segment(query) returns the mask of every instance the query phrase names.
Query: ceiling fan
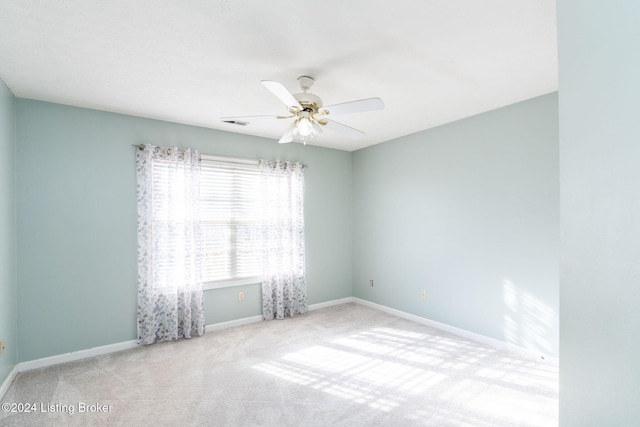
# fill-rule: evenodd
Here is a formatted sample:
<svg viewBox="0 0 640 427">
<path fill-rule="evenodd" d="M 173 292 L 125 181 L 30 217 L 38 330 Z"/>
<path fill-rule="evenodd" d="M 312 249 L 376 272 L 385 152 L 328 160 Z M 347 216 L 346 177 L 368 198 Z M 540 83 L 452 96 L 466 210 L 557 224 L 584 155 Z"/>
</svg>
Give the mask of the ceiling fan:
<svg viewBox="0 0 640 427">
<path fill-rule="evenodd" d="M 262 84 L 284 103 L 290 115 L 268 115 L 221 117 L 222 121 L 233 123 L 239 121 L 274 118 L 279 119 L 294 119 L 285 134 L 280 138 L 279 143 L 300 142 L 305 144 L 323 132 L 323 126 L 350 139 L 359 139 L 364 133 L 358 130 L 328 118 L 330 116 L 378 110 L 384 108 L 384 102 L 379 98 L 370 98 L 327 106 L 323 106 L 321 98 L 311 93 L 307 92 L 315 80 L 308 76 L 300 76 L 298 80 L 303 93 L 291 94 L 282 83 L 269 80 L 262 80 Z"/>
</svg>

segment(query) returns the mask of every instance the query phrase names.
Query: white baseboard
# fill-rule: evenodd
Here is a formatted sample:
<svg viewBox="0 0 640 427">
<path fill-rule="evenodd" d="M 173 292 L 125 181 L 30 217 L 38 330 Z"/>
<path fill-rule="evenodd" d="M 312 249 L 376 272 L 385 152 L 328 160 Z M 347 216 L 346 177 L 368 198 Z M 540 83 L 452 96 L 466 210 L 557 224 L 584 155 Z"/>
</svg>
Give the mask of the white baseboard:
<svg viewBox="0 0 640 427">
<path fill-rule="evenodd" d="M 137 347 L 138 345 L 136 340 L 122 342 L 63 354 L 34 360 L 20 363 L 17 366 L 19 372 L 22 372 L 69 362 L 96 356 L 125 350 Z M 259 315 L 226 322 L 222 322 L 209 325 L 206 325 L 206 330 L 210 331 L 223 329 L 261 321 L 263 316 Z"/>
<path fill-rule="evenodd" d="M 206 330 L 209 331 L 224 329 L 263 321 L 263 315 L 258 315 L 234 320 L 206 325 Z M 315 304 L 309 305 L 308 308 L 309 311 L 316 310 L 332 306 L 353 302 L 353 297 L 347 297 L 341 299 L 333 300 Z"/>
<path fill-rule="evenodd" d="M 15 365 L 13 369 L 9 374 L 7 377 L 0 386 L 0 400 L 2 400 L 5 394 L 9 388 L 11 384 L 19 372 L 19 370 L 18 365 Z"/>
<path fill-rule="evenodd" d="M 134 348 L 139 344 L 134 340 L 122 342 L 63 354 L 34 360 L 20 363 L 13 369 L 17 373 L 31 370 L 84 359 L 91 357 Z M 211 331 L 224 329 L 259 322 L 263 320 L 262 314 L 249 317 L 223 322 L 206 325 L 206 330 Z M 352 297 L 325 302 L 309 306 L 309 310 L 313 310 L 349 302 L 352 302 Z M 2 384 L 8 388 L 15 376 L 15 373 Z"/>
<path fill-rule="evenodd" d="M 375 309 L 421 324 L 432 327 L 497 348 L 517 354 L 523 357 L 539 360 L 542 355 L 533 351 L 489 337 L 415 315 L 355 297 L 343 298 L 310 305 L 308 310 L 316 310 L 337 305 L 354 302 Z M 138 345 L 135 340 L 127 341 L 59 355 L 38 359 L 17 364 L 11 373 L 0 387 L 0 400 L 17 374 L 26 371 L 55 365 L 134 348 Z M 224 329 L 263 321 L 261 314 L 235 320 L 211 324 L 206 326 L 206 330 L 211 331 Z M 544 361 L 558 365 L 558 359 L 544 355 Z"/>
<path fill-rule="evenodd" d="M 39 359 L 20 363 L 18 364 L 19 372 L 22 372 L 49 366 L 70 362 L 115 352 L 129 349 L 137 347 L 138 343 L 134 340 L 102 346 L 92 348 Z"/>
<path fill-rule="evenodd" d="M 263 321 L 263 315 L 255 315 L 257 316 L 252 316 L 244 318 L 228 321 L 211 324 L 206 326 L 206 331 L 211 331 L 224 329 Z"/>
<path fill-rule="evenodd" d="M 372 308 L 421 324 L 428 326 L 481 343 L 485 344 L 498 349 L 510 352 L 522 357 L 552 364 L 558 367 L 559 359 L 551 356 L 544 355 L 530 349 L 525 348 L 486 336 L 462 329 L 426 318 L 405 312 L 355 297 L 352 297 L 353 302 Z"/>
<path fill-rule="evenodd" d="M 342 304 L 354 302 L 354 301 L 353 297 L 345 297 L 345 298 L 334 300 L 324 302 L 310 305 L 308 307 L 310 311 L 324 308 Z"/>
</svg>

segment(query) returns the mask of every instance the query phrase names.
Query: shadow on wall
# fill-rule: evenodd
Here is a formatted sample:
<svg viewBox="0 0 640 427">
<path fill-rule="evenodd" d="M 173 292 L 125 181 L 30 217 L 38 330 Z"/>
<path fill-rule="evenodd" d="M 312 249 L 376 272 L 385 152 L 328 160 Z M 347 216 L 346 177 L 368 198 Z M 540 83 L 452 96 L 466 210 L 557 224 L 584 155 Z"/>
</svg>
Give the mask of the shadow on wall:
<svg viewBox="0 0 640 427">
<path fill-rule="evenodd" d="M 554 330 L 557 326 L 558 316 L 556 312 L 527 292 L 521 290 L 509 279 L 505 278 L 503 282 L 503 298 L 505 310 L 504 317 L 504 340 L 508 343 L 544 354 L 554 354 L 553 346 L 546 337 L 554 336 Z"/>
</svg>

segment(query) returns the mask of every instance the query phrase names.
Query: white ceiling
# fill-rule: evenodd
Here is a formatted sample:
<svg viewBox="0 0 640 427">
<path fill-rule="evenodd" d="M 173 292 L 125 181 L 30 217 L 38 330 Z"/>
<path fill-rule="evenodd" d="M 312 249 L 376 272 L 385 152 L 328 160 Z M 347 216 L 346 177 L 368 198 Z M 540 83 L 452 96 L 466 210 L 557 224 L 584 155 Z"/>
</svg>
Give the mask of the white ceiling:
<svg viewBox="0 0 640 427">
<path fill-rule="evenodd" d="M 300 91 L 296 78 L 304 74 L 316 78 L 311 92 L 321 97 L 325 105 L 378 96 L 386 102 L 385 110 L 341 116 L 335 120 L 366 132 L 362 140 L 352 141 L 326 130 L 313 144 L 350 151 L 406 135 L 557 90 L 557 62 L 555 0 L 396 0 L 392 1 L 342 0 L 305 1 L 295 0 L 248 1 L 236 0 L 41 0 L 1 0 L 0 5 L 0 76 L 16 96 L 158 119 L 278 139 L 289 125 L 285 120 L 257 120 L 245 127 L 220 122 L 222 116 L 287 113 L 283 104 L 259 83 L 264 79 L 280 81 L 293 93 Z"/>
</svg>

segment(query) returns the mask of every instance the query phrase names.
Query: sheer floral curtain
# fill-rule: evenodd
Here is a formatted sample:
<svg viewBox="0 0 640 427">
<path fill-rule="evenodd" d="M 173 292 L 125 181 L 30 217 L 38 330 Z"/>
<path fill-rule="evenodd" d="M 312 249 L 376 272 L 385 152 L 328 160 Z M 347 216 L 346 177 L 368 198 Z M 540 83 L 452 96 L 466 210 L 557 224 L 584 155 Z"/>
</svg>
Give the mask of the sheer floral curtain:
<svg viewBox="0 0 640 427">
<path fill-rule="evenodd" d="M 307 312 L 307 294 L 305 262 L 304 213 L 304 164 L 297 162 L 260 160 L 261 202 L 261 221 L 263 269 L 262 278 L 263 316 L 265 320 L 278 319 Z"/>
<path fill-rule="evenodd" d="M 200 170 L 200 152 L 188 149 L 183 152 L 177 148 L 161 148 L 150 144 L 137 149 L 138 290 L 138 342 L 142 345 L 203 335 L 205 328 L 201 274 L 202 250 L 199 192 Z"/>
</svg>

